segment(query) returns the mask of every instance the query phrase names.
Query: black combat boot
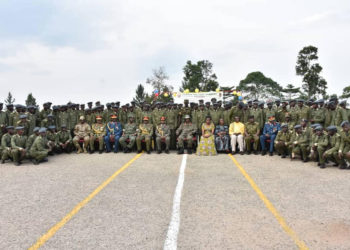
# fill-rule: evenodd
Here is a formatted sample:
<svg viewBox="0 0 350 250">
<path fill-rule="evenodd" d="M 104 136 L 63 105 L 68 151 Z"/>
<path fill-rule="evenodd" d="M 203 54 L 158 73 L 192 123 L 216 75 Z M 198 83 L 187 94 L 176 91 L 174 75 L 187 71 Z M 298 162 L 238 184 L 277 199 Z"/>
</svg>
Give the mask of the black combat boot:
<svg viewBox="0 0 350 250">
<path fill-rule="evenodd" d="M 178 150 L 178 154 L 183 154 L 184 153 L 184 149 L 183 148 L 179 148 Z"/>
</svg>

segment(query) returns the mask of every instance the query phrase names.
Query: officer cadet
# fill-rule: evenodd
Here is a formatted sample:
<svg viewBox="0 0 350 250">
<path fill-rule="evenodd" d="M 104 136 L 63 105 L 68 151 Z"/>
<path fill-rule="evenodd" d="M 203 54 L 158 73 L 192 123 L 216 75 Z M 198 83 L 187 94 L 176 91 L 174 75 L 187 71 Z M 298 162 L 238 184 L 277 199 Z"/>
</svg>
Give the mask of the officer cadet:
<svg viewBox="0 0 350 250">
<path fill-rule="evenodd" d="M 247 154 L 250 155 L 252 151 L 252 147 L 251 146 L 253 140 L 253 146 L 254 154 L 257 154 L 258 146 L 259 142 L 259 138 L 260 130 L 259 123 L 255 122 L 254 117 L 254 115 L 250 115 L 248 121 L 245 125 L 245 135 L 244 140 L 245 138 L 245 143 L 247 150 Z"/>
<path fill-rule="evenodd" d="M 265 103 L 264 101 L 260 101 L 259 100 L 258 105 L 262 112 L 263 125 L 263 127 L 265 123 L 269 121 L 265 119 L 265 106 L 264 108 Z"/>
<path fill-rule="evenodd" d="M 155 135 L 156 133 L 156 138 L 157 150 L 158 154 L 162 153 L 162 142 L 164 142 L 166 147 L 165 149 L 165 153 L 169 154 L 170 138 L 170 129 L 168 125 L 166 123 L 166 117 L 162 116 L 160 119 L 160 124 L 156 126 Z"/>
<path fill-rule="evenodd" d="M 2 136 L 2 135 L 6 133 L 6 128 L 9 124 L 9 121 L 8 116 L 6 112 L 2 111 L 3 107 L 3 103 L 0 103 L 0 141 Z"/>
<path fill-rule="evenodd" d="M 51 114 L 52 110 L 48 107 L 50 107 L 50 102 L 47 102 L 43 104 L 43 109 L 40 111 L 39 116 L 40 122 L 45 119 L 46 119 L 49 114 Z"/>
<path fill-rule="evenodd" d="M 78 118 L 77 114 L 75 110 L 75 104 L 71 104 L 69 105 L 68 106 L 68 111 L 67 109 L 68 119 L 68 123 L 65 124 L 68 125 L 68 130 L 70 130 L 73 136 L 75 126 L 78 122 Z"/>
<path fill-rule="evenodd" d="M 211 102 L 205 102 L 205 108 L 208 112 L 211 108 Z"/>
<path fill-rule="evenodd" d="M 36 126 L 37 122 L 37 115 L 35 114 L 36 110 L 36 107 L 32 105 L 28 106 L 28 112 L 27 116 L 29 125 L 29 130 L 28 128 L 29 132 L 28 135 L 31 136 L 29 135 L 33 134 L 33 130 Z"/>
<path fill-rule="evenodd" d="M 242 121 L 243 123 L 247 123 L 249 118 L 250 112 L 249 108 L 248 110 L 248 106 L 247 104 L 243 104 L 243 110 Z"/>
<path fill-rule="evenodd" d="M 305 105 L 304 104 L 304 100 L 300 100 L 302 99 L 298 100 L 298 106 L 297 110 L 299 122 L 303 119 L 309 120 L 310 116 L 310 108 Z"/>
<path fill-rule="evenodd" d="M 56 125 L 55 118 L 54 120 L 54 115 L 50 114 L 46 117 L 46 118 L 41 121 L 41 127 L 45 127 L 48 128 L 49 126 Z"/>
<path fill-rule="evenodd" d="M 143 107 L 143 109 L 138 120 L 139 124 L 142 124 L 143 123 L 143 119 L 144 117 L 148 117 L 150 123 L 151 123 L 153 119 L 152 115 L 152 111 L 150 109 L 150 105 L 146 103 L 145 103 Z"/>
<path fill-rule="evenodd" d="M 122 124 L 121 123 L 117 121 L 117 115 L 113 114 L 112 114 L 109 121 L 106 126 L 106 134 L 104 138 L 105 143 L 106 147 L 106 151 L 107 153 L 111 152 L 112 148 L 111 146 L 111 142 L 114 143 L 114 148 L 113 146 L 114 153 L 117 153 L 119 150 L 119 140 L 122 134 L 123 130 Z"/>
<path fill-rule="evenodd" d="M 277 117 L 278 122 L 283 123 L 285 123 L 285 114 L 288 113 L 289 113 L 289 111 L 287 107 L 288 103 L 287 101 L 283 100 L 281 106 L 277 112 L 278 119 Z"/>
<path fill-rule="evenodd" d="M 146 116 L 142 118 L 143 122 L 143 123 L 139 125 L 138 134 L 136 138 L 136 142 L 138 153 L 141 153 L 142 149 L 142 145 L 141 144 L 142 140 L 145 140 L 147 154 L 150 154 L 151 152 L 151 142 L 153 134 L 153 125 L 149 123 L 150 118 Z"/>
<path fill-rule="evenodd" d="M 70 153 L 73 151 L 73 146 L 72 137 L 70 131 L 67 130 L 67 125 L 62 123 L 60 131 L 58 131 L 56 137 L 57 141 L 56 142 L 58 153 L 63 153 L 61 152 Z"/>
<path fill-rule="evenodd" d="M 341 126 L 339 125 L 343 122 L 341 121 L 347 121 L 348 119 L 348 112 L 346 108 L 346 100 L 342 100 L 344 101 L 339 102 L 339 106 L 336 110 L 335 124 L 333 125 L 337 126 Z"/>
<path fill-rule="evenodd" d="M 331 101 L 330 101 L 327 106 L 328 106 L 328 109 L 326 113 L 325 122 L 325 126 L 327 125 L 331 126 L 335 126 L 336 124 L 336 107 L 337 109 L 335 102 Z"/>
<path fill-rule="evenodd" d="M 27 151 L 26 144 L 27 140 L 27 136 L 24 135 L 24 127 L 19 126 L 15 128 L 17 133 L 11 137 L 11 155 L 13 159 L 15 166 L 19 166 L 24 158 L 26 157 Z"/>
<path fill-rule="evenodd" d="M 186 99 L 184 101 L 184 106 L 180 108 L 179 116 L 180 115 L 181 116 L 180 119 L 181 117 L 180 121 L 183 121 L 184 120 L 184 116 L 187 115 L 191 115 L 191 109 L 189 105 L 189 101 L 190 100 Z M 210 103 L 209 101 L 209 105 L 210 107 Z"/>
<path fill-rule="evenodd" d="M 128 121 L 127 114 L 127 105 L 122 105 L 121 109 L 119 113 L 119 121 L 122 125 L 123 127 L 127 122 Z"/>
<path fill-rule="evenodd" d="M 273 108 L 273 103 L 270 99 L 268 102 L 267 100 L 267 109 L 265 109 L 265 121 L 268 121 L 268 117 L 274 116 L 276 119 L 277 115 L 277 111 Z"/>
<path fill-rule="evenodd" d="M 137 130 L 137 125 L 135 122 L 135 115 L 131 113 L 129 114 L 128 115 L 128 122 L 124 127 L 122 135 L 119 140 L 119 142 L 123 149 L 124 153 L 128 153 L 131 152 L 136 140 Z M 128 138 L 129 142 L 127 145 L 126 141 Z"/>
<path fill-rule="evenodd" d="M 28 138 L 26 143 L 26 147 L 29 151 L 34 142 L 36 138 L 39 134 L 39 129 L 40 129 L 39 127 L 35 127 L 32 132 L 33 132 Z"/>
<path fill-rule="evenodd" d="M 288 127 L 288 124 L 285 123 L 281 125 L 281 129 L 278 133 L 275 140 L 275 148 L 279 155 L 281 155 L 282 158 L 286 158 L 287 155 L 289 155 L 288 144 L 291 138 L 292 134 Z"/>
<path fill-rule="evenodd" d="M 197 130 L 196 126 L 192 124 L 191 119 L 189 115 L 185 115 L 184 118 L 184 120 L 176 131 L 176 135 L 178 136 L 178 154 L 183 154 L 184 152 L 184 141 L 187 140 L 187 152 L 188 154 L 192 154 L 192 148 L 193 144 L 192 139 Z"/>
<path fill-rule="evenodd" d="M 258 107 L 258 101 L 254 99 L 252 108 L 250 110 L 250 115 L 254 116 L 254 121 L 258 123 L 259 125 L 259 129 L 262 129 L 264 125 L 264 121 L 263 114 L 262 110 Z"/>
<path fill-rule="evenodd" d="M 63 105 L 61 106 L 60 107 L 60 111 L 57 116 L 57 126 L 60 127 L 64 124 L 69 126 L 68 130 L 69 129 L 70 131 L 70 128 L 71 124 L 69 120 L 70 117 L 67 111 L 67 105 Z M 44 125 L 43 127 L 45 127 Z M 75 127 L 75 124 L 74 125 Z"/>
<path fill-rule="evenodd" d="M 6 106 L 6 110 L 5 112 L 7 116 L 8 122 L 8 126 L 14 126 L 13 121 L 13 115 L 12 115 L 14 111 L 14 105 L 12 104 L 7 104 Z"/>
<path fill-rule="evenodd" d="M 40 128 L 38 132 L 39 134 L 36 138 L 32 146 L 29 151 L 29 154 L 32 159 L 33 164 L 36 165 L 37 165 L 42 162 L 47 162 L 48 160 L 47 158 L 49 150 L 46 147 L 46 140 L 44 139 L 46 135 L 46 128 Z"/>
<path fill-rule="evenodd" d="M 82 149 L 79 143 L 79 140 L 82 139 L 84 140 L 83 147 L 83 152 L 86 153 L 87 153 L 87 149 L 89 142 L 89 136 L 91 129 L 90 125 L 85 122 L 85 117 L 83 116 L 82 115 L 79 119 L 80 122 L 75 126 L 73 142 L 77 150 L 77 154 L 81 153 L 82 151 Z"/>
<path fill-rule="evenodd" d="M 272 116 L 268 118 L 270 120 L 266 123 L 265 123 L 262 135 L 260 135 L 260 142 L 262 150 L 262 155 L 265 155 L 266 153 L 266 140 L 270 140 L 269 155 L 273 157 L 273 153 L 274 141 L 280 128 L 280 124 L 277 122 L 276 121 L 274 116 Z"/>
<path fill-rule="evenodd" d="M 212 121 L 213 122 L 215 126 L 219 124 L 219 119 L 222 118 L 222 112 L 219 108 L 219 104 L 216 102 L 213 103 L 213 108 L 208 111 L 210 117 L 211 115 Z M 200 128 L 199 126 L 198 128 Z"/>
<path fill-rule="evenodd" d="M 96 123 L 93 124 L 91 128 L 90 139 L 90 154 L 93 154 L 95 151 L 95 142 L 97 139 L 99 146 L 99 154 L 102 154 L 104 147 L 104 138 L 106 134 L 106 127 L 102 122 L 102 116 L 97 116 L 96 119 Z"/>
<path fill-rule="evenodd" d="M 323 154 L 327 148 L 328 144 L 329 144 L 328 135 L 324 133 L 323 128 L 321 125 L 317 125 L 314 129 L 316 134 L 312 137 L 310 158 L 318 162 L 318 166 L 322 166 L 322 169 L 325 162 L 324 156 Z"/>
<path fill-rule="evenodd" d="M 303 132 L 302 126 L 300 125 L 296 125 L 295 127 L 294 125 L 295 132 L 292 134 L 289 145 L 289 150 L 291 154 L 291 159 L 295 159 L 295 154 L 300 155 L 304 163 L 308 161 L 307 148 L 307 147 L 309 143 L 309 139 L 306 132 Z"/>
<path fill-rule="evenodd" d="M 6 160 L 11 157 L 12 159 L 11 150 L 11 140 L 14 133 L 14 127 L 12 126 L 7 126 L 6 128 L 7 132 L 2 136 L 1 141 L 1 161 L 2 165 Z"/>
<path fill-rule="evenodd" d="M 21 114 L 19 117 L 19 121 L 17 121 L 17 126 L 25 128 L 24 129 L 24 134 L 25 136 L 29 136 L 29 131 L 30 125 L 28 120 L 27 119 L 28 116 L 25 114 Z"/>
<path fill-rule="evenodd" d="M 288 129 L 292 131 L 293 131 L 294 127 L 296 124 L 292 121 L 291 116 L 291 114 L 289 113 L 285 113 L 284 123 L 288 125 Z"/>
<path fill-rule="evenodd" d="M 332 125 L 327 128 L 328 134 L 329 144 L 328 148 L 323 154 L 325 160 L 330 160 L 334 162 L 333 166 L 339 166 L 340 162 L 339 153 L 338 155 L 341 141 L 341 137 L 340 136 L 337 132 L 337 127 Z M 325 166 L 324 164 L 319 167 L 324 168 L 325 168 Z"/>
<path fill-rule="evenodd" d="M 161 102 L 157 102 L 156 105 L 155 109 L 152 112 L 152 121 L 154 128 L 158 125 L 160 124 L 160 118 L 164 116 L 164 110 L 161 109 L 162 102 L 161 104 Z"/>
<path fill-rule="evenodd" d="M 275 101 L 275 105 L 274 108 L 276 111 L 276 113 L 278 113 L 280 109 L 281 101 L 280 99 L 276 99 Z"/>
<path fill-rule="evenodd" d="M 244 104 L 243 102 L 239 102 L 237 105 L 237 108 L 236 109 L 232 109 L 232 111 L 231 115 L 235 115 L 233 116 L 231 116 L 231 121 L 234 121 L 237 116 L 239 117 L 240 121 L 243 121 L 243 115 L 244 113 L 243 108 Z"/>
<path fill-rule="evenodd" d="M 114 112 L 112 108 L 112 104 L 111 103 L 107 103 L 106 106 L 108 108 L 103 111 L 103 121 L 107 122 L 108 121 L 110 117 Z"/>
<path fill-rule="evenodd" d="M 49 126 L 46 132 L 46 138 L 47 144 L 49 148 L 49 154 L 52 155 L 55 153 L 57 153 L 57 141 L 56 126 L 54 125 L 50 125 L 52 126 Z"/>
<path fill-rule="evenodd" d="M 312 104 L 310 111 L 310 114 L 311 124 L 318 123 L 318 124 L 323 125 L 325 120 L 325 115 L 324 110 L 319 108 L 318 105 L 318 101 L 314 101 Z"/>
<path fill-rule="evenodd" d="M 247 105 L 248 105 L 248 109 L 251 109 L 253 105 L 253 100 L 248 100 Z"/>
<path fill-rule="evenodd" d="M 338 155 L 340 163 L 340 169 L 344 169 L 347 168 L 347 164 L 346 164 L 345 160 L 349 161 L 350 159 L 350 152 L 349 154 L 350 148 L 350 132 L 349 134 L 350 125 L 348 121 L 343 121 L 341 124 L 342 129 L 341 130 L 339 134 L 340 134 L 341 140 L 338 152 Z"/>
<path fill-rule="evenodd" d="M 299 119 L 297 110 L 296 101 L 294 100 L 290 100 L 289 105 L 289 112 L 291 116 L 291 121 L 295 124 L 299 124 Z M 293 127 L 294 129 L 294 126 Z"/>
<path fill-rule="evenodd" d="M 196 127 L 198 131 L 200 131 L 203 123 L 205 122 L 206 117 L 209 113 L 205 108 L 204 104 L 200 104 L 199 107 L 199 109 L 196 115 L 197 115 L 196 119 L 195 119 L 197 123 L 198 124 L 194 124 Z"/>
</svg>

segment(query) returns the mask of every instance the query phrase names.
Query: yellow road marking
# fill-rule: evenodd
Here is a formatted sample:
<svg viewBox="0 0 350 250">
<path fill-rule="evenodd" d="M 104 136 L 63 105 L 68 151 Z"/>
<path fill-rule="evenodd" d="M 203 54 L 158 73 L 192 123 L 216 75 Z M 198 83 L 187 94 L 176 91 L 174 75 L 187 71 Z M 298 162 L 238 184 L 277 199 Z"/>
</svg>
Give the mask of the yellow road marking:
<svg viewBox="0 0 350 250">
<path fill-rule="evenodd" d="M 51 228 L 43 235 L 38 239 L 36 243 L 29 248 L 29 250 L 34 250 L 40 248 L 48 240 L 62 227 L 69 221 L 70 221 L 72 217 L 78 213 L 81 208 L 82 208 L 90 201 L 101 191 L 111 182 L 122 172 L 126 169 L 137 159 L 143 154 L 141 153 L 139 154 L 138 154 L 132 159 L 119 169 L 111 176 L 99 186 L 83 200 L 74 207 L 63 219 Z"/>
<path fill-rule="evenodd" d="M 246 179 L 262 201 L 263 201 L 265 205 L 268 209 L 275 217 L 285 232 L 293 239 L 295 243 L 299 248 L 305 250 L 309 248 L 306 245 L 303 241 L 299 239 L 295 232 L 289 227 L 285 220 L 279 213 L 275 207 L 273 205 L 267 198 L 260 189 L 254 181 L 248 174 L 244 169 L 238 162 L 230 153 L 229 155 L 230 157 L 241 173 Z"/>
</svg>

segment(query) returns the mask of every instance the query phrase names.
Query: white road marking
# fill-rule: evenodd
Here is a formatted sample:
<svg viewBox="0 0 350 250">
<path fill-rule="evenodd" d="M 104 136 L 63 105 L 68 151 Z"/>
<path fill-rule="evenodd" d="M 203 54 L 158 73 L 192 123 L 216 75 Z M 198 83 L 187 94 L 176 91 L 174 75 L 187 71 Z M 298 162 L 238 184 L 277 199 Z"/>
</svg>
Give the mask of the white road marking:
<svg viewBox="0 0 350 250">
<path fill-rule="evenodd" d="M 167 234 L 166 239 L 164 245 L 164 250 L 176 250 L 177 248 L 177 241 L 180 224 L 180 213 L 181 197 L 183 188 L 187 158 L 187 154 L 184 154 L 183 157 L 180 169 L 177 186 L 176 187 L 174 196 L 173 200 L 173 204 L 171 220 L 169 225 Z"/>
</svg>

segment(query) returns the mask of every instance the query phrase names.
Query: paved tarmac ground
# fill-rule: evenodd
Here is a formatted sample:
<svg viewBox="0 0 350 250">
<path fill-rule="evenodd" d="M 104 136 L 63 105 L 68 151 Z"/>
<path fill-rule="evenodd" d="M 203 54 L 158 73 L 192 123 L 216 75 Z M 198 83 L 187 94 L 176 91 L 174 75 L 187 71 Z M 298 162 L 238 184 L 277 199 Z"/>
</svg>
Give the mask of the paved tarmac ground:
<svg viewBox="0 0 350 250">
<path fill-rule="evenodd" d="M 206 157 L 190 155 L 185 160 L 183 190 L 179 178 L 183 156 L 173 153 L 169 155 L 145 154 L 119 154 L 85 155 L 61 155 L 48 158 L 49 162 L 35 166 L 28 162 L 16 168 L 11 162 L 0 166 L 0 249 L 25 249 L 33 246 L 45 249 L 163 249 L 166 239 L 172 241 L 178 249 L 296 249 L 300 248 L 319 249 L 350 249 L 350 170 L 341 170 L 330 166 L 325 169 L 319 169 L 315 163 L 304 163 L 274 156 L 239 155 L 232 157 L 225 155 Z M 174 198 L 175 190 L 180 190 L 179 204 Z M 95 192 L 101 184 L 105 185 Z M 173 208 L 179 205 L 179 211 Z M 180 221 L 176 221 L 177 215 Z"/>
</svg>

